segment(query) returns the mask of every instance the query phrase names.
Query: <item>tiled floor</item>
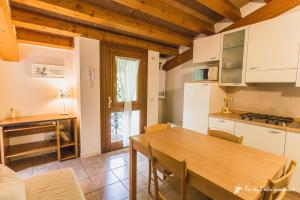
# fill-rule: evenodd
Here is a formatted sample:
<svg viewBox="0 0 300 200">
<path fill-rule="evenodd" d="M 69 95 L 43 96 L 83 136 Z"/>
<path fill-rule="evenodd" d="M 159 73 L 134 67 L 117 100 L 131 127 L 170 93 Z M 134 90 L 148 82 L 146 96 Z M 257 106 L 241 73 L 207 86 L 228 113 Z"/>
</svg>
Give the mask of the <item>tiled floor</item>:
<svg viewBox="0 0 300 200">
<path fill-rule="evenodd" d="M 92 157 L 75 159 L 62 162 L 50 162 L 46 164 L 33 164 L 32 162 L 24 163 L 20 166 L 17 165 L 13 167 L 22 178 L 26 178 L 50 171 L 62 168 L 71 167 L 74 171 L 79 181 L 86 198 L 86 200 L 129 200 L 129 156 L 128 149 L 124 149 L 122 150 Z M 148 178 L 148 159 L 142 155 L 138 153 L 137 184 L 137 192 L 138 190 L 137 199 L 140 200 L 153 200 L 153 197 L 147 192 Z M 285 198 L 285 200 L 300 200 L 300 194 L 288 193 Z M 43 162 L 43 159 L 38 159 L 34 162 Z"/>
<path fill-rule="evenodd" d="M 50 171 L 62 168 L 71 167 L 74 171 L 79 181 L 87 200 L 118 200 L 129 199 L 129 156 L 128 149 L 122 150 L 92 157 L 75 159 L 62 162 L 52 162 L 35 166 L 28 165 L 28 167 L 17 172 L 22 178 L 26 178 Z M 142 155 L 138 153 L 138 185 L 138 199 L 143 200 L 152 200 L 151 194 L 150 196 L 147 191 L 148 181 L 148 159 Z"/>
</svg>

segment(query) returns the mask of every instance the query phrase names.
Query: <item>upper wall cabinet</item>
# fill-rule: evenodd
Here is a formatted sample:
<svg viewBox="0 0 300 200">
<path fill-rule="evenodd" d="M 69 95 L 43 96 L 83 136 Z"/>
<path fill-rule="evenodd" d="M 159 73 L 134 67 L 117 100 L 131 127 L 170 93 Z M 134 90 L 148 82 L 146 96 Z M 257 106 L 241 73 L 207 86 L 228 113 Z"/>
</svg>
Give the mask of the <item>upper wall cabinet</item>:
<svg viewBox="0 0 300 200">
<path fill-rule="evenodd" d="M 194 40 L 193 49 L 193 63 L 203 63 L 208 62 L 215 61 L 219 60 L 220 56 L 221 35 L 219 34 L 217 34 L 215 35 L 202 38 L 201 38 Z"/>
<path fill-rule="evenodd" d="M 248 32 L 247 27 L 242 27 L 244 28 L 237 29 L 223 33 L 222 35 L 221 46 L 222 52 L 221 54 L 220 65 L 219 82 L 221 86 L 245 86 L 245 76 L 246 62 L 247 48 Z"/>
<path fill-rule="evenodd" d="M 296 76 L 298 64 L 300 37 L 300 26 L 299 21 L 300 15 L 298 11 L 294 13 L 288 14 L 249 26 L 249 39 L 248 46 L 247 65 L 246 82 L 296 82 Z"/>
</svg>

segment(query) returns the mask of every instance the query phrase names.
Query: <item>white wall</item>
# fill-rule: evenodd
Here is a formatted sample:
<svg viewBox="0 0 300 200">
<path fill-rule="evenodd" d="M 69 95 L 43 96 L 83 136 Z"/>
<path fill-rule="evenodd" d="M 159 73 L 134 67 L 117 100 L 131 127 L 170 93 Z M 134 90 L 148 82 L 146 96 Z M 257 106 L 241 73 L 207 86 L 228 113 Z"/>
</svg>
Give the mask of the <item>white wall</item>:
<svg viewBox="0 0 300 200">
<path fill-rule="evenodd" d="M 80 79 L 77 83 L 77 86 L 81 89 L 77 89 L 78 103 L 78 112 L 80 120 L 80 128 L 81 150 L 81 156 L 84 157 L 101 153 L 100 120 L 100 41 L 81 37 L 75 39 L 75 63 Z M 95 78 L 93 87 L 90 87 L 88 72 L 88 68 L 94 68 L 95 74 Z"/>
<path fill-rule="evenodd" d="M 159 52 L 157 52 L 149 50 L 148 53 L 148 78 L 147 105 L 147 126 L 155 124 L 159 123 L 158 122 L 158 103 L 159 83 Z"/>
<path fill-rule="evenodd" d="M 73 64 L 73 51 L 29 45 L 19 44 L 20 62 L 12 62 L 0 61 L 0 120 L 10 116 L 10 108 L 12 107 L 16 110 L 16 114 L 20 116 L 44 114 L 55 113 L 59 113 L 63 111 L 63 104 L 62 100 L 58 98 L 58 89 L 67 88 L 71 90 L 71 95 L 75 82 Z M 61 65 L 65 66 L 65 78 L 47 78 L 31 77 L 31 65 L 34 63 L 48 64 L 57 65 Z M 26 137 L 18 138 L 18 140 L 10 140 L 11 144 L 22 143 L 28 141 L 28 139 L 35 141 L 43 140 L 46 134 L 39 134 L 31 138 Z M 67 110 L 74 113 L 75 103 L 74 99 L 67 99 Z"/>
<path fill-rule="evenodd" d="M 9 116 L 10 107 L 14 107 L 18 115 L 32 115 L 39 114 L 58 113 L 63 111 L 62 103 L 60 99 L 58 99 L 58 90 L 62 88 L 68 88 L 72 90 L 74 86 L 74 74 L 72 65 L 73 57 L 73 52 L 69 50 L 64 50 L 44 47 L 20 44 L 19 48 L 20 50 L 20 62 L 12 62 L 0 61 L 0 78 L 1 82 L 0 87 L 1 94 L 0 99 L 0 119 Z M 65 78 L 47 78 L 31 77 L 31 64 L 34 63 L 58 65 L 65 65 Z M 74 111 L 74 102 L 69 102 L 68 107 L 69 111 Z"/>
</svg>

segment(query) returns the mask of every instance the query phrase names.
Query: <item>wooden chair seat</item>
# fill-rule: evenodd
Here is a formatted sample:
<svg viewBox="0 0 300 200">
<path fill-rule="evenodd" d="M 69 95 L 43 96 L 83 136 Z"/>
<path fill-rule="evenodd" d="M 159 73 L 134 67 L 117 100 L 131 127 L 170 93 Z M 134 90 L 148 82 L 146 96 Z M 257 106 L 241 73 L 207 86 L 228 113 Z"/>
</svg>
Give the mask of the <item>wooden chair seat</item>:
<svg viewBox="0 0 300 200">
<path fill-rule="evenodd" d="M 181 193 L 180 195 L 181 187 L 181 180 L 176 176 L 174 175 L 167 178 L 167 179 L 163 181 L 160 187 L 159 192 L 161 197 L 166 198 L 163 200 L 180 200 L 181 198 Z M 191 186 L 187 185 L 186 187 L 186 191 L 187 197 L 186 195 L 186 200 L 206 200 L 209 198 L 203 194 L 195 189 Z"/>
</svg>

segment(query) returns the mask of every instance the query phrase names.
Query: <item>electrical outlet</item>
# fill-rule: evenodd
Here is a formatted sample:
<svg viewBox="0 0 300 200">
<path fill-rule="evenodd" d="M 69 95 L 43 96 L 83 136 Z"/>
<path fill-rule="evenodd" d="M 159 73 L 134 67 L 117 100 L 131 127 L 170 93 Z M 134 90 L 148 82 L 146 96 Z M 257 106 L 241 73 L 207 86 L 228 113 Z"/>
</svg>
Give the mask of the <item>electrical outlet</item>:
<svg viewBox="0 0 300 200">
<path fill-rule="evenodd" d="M 232 98 L 229 100 L 233 103 L 236 103 L 237 102 L 237 98 Z"/>
</svg>

